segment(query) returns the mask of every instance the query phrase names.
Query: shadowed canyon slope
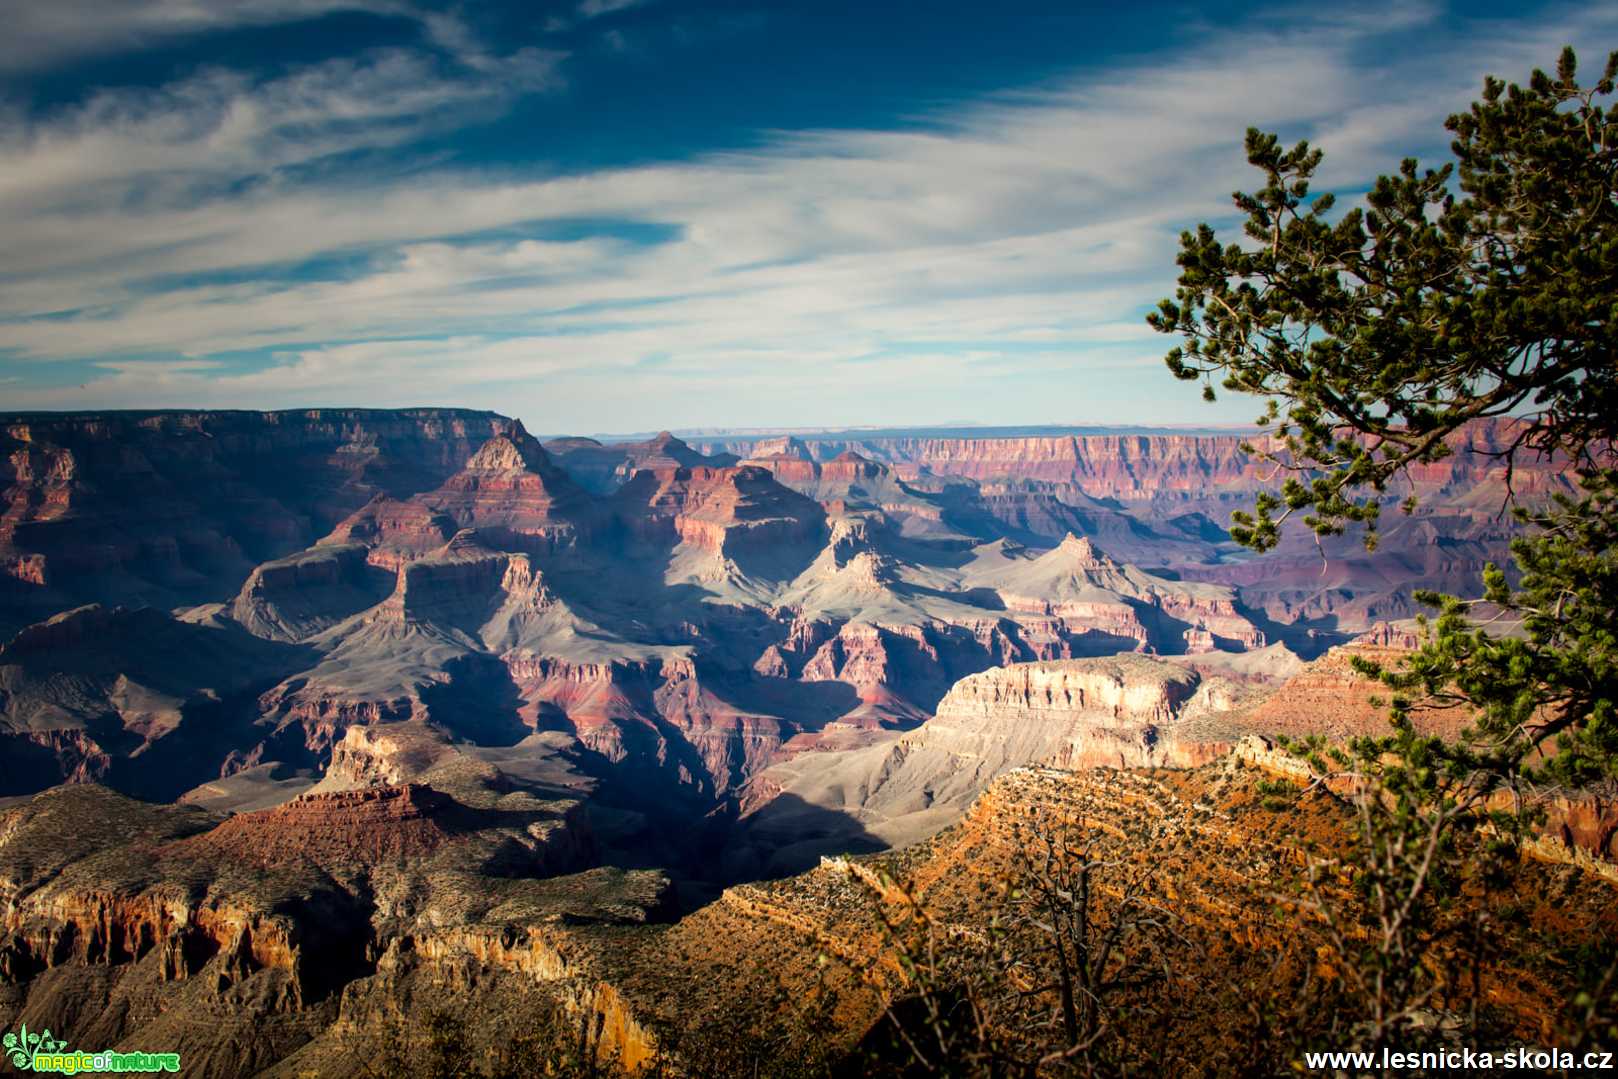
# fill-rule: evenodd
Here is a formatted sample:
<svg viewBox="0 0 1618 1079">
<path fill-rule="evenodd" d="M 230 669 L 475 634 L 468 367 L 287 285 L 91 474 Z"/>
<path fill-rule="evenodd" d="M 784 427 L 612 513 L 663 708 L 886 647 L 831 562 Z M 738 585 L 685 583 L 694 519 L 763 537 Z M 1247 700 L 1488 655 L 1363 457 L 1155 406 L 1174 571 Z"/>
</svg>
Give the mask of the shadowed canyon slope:
<svg viewBox="0 0 1618 1079">
<path fill-rule="evenodd" d="M 1222 1073 L 1277 1029 L 1231 994 L 1233 985 L 1255 985 L 1286 1022 L 1322 1022 L 1330 1014 L 1325 931 L 1313 920 L 1277 919 L 1275 906 L 1298 861 L 1342 849 L 1347 823 L 1342 808 L 1320 791 L 1276 801 L 1261 752 L 1179 771 L 1019 769 L 999 777 L 957 823 L 925 842 L 878 857 L 828 858 L 797 877 L 732 887 L 701 909 L 670 922 L 667 891 L 658 873 L 574 868 L 592 852 L 575 793 L 502 779 L 498 769 L 447 773 L 430 768 L 415 783 L 309 795 L 276 809 L 220 819 L 201 809 L 138 804 L 97 786 L 64 787 L 0 812 L 0 885 L 8 902 L 0 969 L 10 987 L 6 1018 L 35 1026 L 67 1016 L 96 1043 L 169 1046 L 206 1074 L 334 1075 L 402 1065 L 394 1037 L 411 1035 L 413 1016 L 452 1014 L 472 1044 L 509 1045 L 545 1022 L 565 1039 L 583 1023 L 598 1058 L 629 1067 L 707 1067 L 737 1038 L 796 1033 L 848 1051 L 882 1015 L 873 987 L 897 987 L 901 973 L 875 916 L 924 902 L 944 935 L 973 937 L 997 908 L 1033 829 L 1078 828 L 1106 864 L 1154 866 L 1155 899 L 1181 915 L 1170 980 L 1158 987 L 1181 1020 L 1171 1037 L 1147 1012 L 1119 1017 L 1142 1060 L 1212 1061 Z M 1531 960 L 1537 927 L 1550 923 L 1592 939 L 1615 931 L 1612 882 L 1574 867 L 1565 853 L 1530 863 L 1502 901 L 1523 914 L 1492 925 L 1488 963 L 1476 973 L 1501 1023 L 1521 1038 L 1543 1037 L 1541 1002 L 1566 992 L 1566 968 Z M 1329 884 L 1337 901 L 1353 902 L 1351 889 Z M 63 825 L 92 824 L 63 842 Z"/>
<path fill-rule="evenodd" d="M 490 436 L 513 427 L 515 422 L 493 414 L 450 409 L 271 412 L 38 413 L 0 417 L 0 481 L 6 491 L 0 515 L 0 630 L 85 602 L 141 603 L 163 606 L 223 599 L 258 562 L 302 549 L 376 494 L 406 494 L 434 487 L 456 472 Z"/>
<path fill-rule="evenodd" d="M 867 434 L 738 441 L 696 448 L 666 432 L 644 442 L 537 441 L 518 422 L 482 412 L 339 410 L 290 413 L 179 413 L 12 416 L 5 423 L 9 480 L 0 532 L 0 618 L 14 639 L 0 648 L 6 791 L 20 794 L 64 779 L 99 780 L 140 796 L 165 798 L 242 773 L 277 776 L 283 794 L 320 777 L 351 726 L 413 719 L 480 746 L 510 746 L 539 731 L 566 735 L 624 812 L 752 810 L 785 786 L 767 771 L 805 754 L 867 752 L 929 718 L 962 678 L 1011 664 L 1135 653 L 1223 662 L 1250 654 L 1243 679 L 1262 682 L 1362 630 L 1376 613 L 1405 614 L 1413 584 L 1468 587 L 1506 537 L 1489 508 L 1502 486 L 1489 450 L 1503 435 L 1481 427 L 1418 478 L 1425 508 L 1389 527 L 1378 554 L 1243 556 L 1215 523 L 1262 486 L 1235 436 L 1179 434 Z M 1519 470 L 1518 490 L 1541 490 L 1558 482 L 1549 468 Z"/>
</svg>

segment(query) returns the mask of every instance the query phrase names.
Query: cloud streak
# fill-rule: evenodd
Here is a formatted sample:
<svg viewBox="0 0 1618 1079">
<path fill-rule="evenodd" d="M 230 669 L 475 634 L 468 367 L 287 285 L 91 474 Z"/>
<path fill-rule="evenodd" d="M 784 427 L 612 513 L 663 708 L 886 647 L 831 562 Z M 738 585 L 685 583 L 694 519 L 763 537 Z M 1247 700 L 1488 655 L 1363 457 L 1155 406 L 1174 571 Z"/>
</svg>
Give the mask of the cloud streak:
<svg viewBox="0 0 1618 1079">
<path fill-rule="evenodd" d="M 52 0 L 48 3 L 20 3 L 7 6 L 5 34 L 0 34 L 0 73 L 12 74 L 42 69 L 63 61 L 149 46 L 178 38 L 227 29 L 263 26 L 306 20 L 341 12 L 361 12 L 386 15 L 406 15 L 412 9 L 394 0 Z"/>
</svg>

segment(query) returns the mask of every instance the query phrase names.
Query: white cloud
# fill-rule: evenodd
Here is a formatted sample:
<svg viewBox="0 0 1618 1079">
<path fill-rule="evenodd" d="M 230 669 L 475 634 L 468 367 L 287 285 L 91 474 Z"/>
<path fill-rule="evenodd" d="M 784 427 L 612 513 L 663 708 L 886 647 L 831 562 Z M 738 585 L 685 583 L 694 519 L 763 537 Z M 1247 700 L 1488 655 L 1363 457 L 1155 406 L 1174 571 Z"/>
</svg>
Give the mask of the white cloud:
<svg viewBox="0 0 1618 1079">
<path fill-rule="evenodd" d="M 591 19 L 645 4 L 648 0 L 583 0 L 576 9 L 579 19 Z"/>
<path fill-rule="evenodd" d="M 5 7 L 6 31 L 0 35 L 0 73 L 40 70 L 64 60 L 150 45 L 169 39 L 235 27 L 269 25 L 308 19 L 343 11 L 360 11 L 390 15 L 409 14 L 410 6 L 397 0 L 51 0 L 44 2 L 20 0 Z"/>
<path fill-rule="evenodd" d="M 400 145 L 432 132 L 466 123 L 479 109 L 496 108 L 516 95 L 553 85 L 560 55 L 527 49 L 491 63 L 475 78 L 445 76 L 434 59 L 416 51 L 384 50 L 362 58 L 331 60 L 258 84 L 237 73 L 215 69 L 156 91 L 105 91 L 46 123 L 0 123 L 0 206 L 17 215 L 46 215 L 40 223 L 48 229 L 76 216 L 126 212 L 132 200 L 138 210 L 186 208 L 223 189 L 336 154 Z M 98 244 L 62 248 L 50 243 L 39 255 L 69 263 L 87 254 L 99 261 Z M 5 271 L 36 270 L 24 249 L 8 255 Z M 228 215 L 251 198 L 213 206 Z"/>
<path fill-rule="evenodd" d="M 3 342 L 25 365 L 100 358 L 103 374 L 81 389 L 7 391 L 18 406 L 156 405 L 469 404 L 520 414 L 539 430 L 827 422 L 928 422 L 979 409 L 978 419 L 1020 422 L 1215 418 L 1157 367 L 1168 344 L 1140 322 L 1140 309 L 1173 289 L 1175 236 L 1186 224 L 1228 213 L 1230 190 L 1251 183 L 1239 143 L 1250 122 L 1324 145 L 1329 183 L 1360 185 L 1413 147 L 1443 148 L 1442 116 L 1468 101 L 1485 70 L 1524 74 L 1562 44 L 1610 37 L 1618 18 L 1586 10 L 1560 22 L 1428 37 L 1429 48 L 1369 70 L 1363 52 L 1385 27 L 1359 18 L 1280 24 L 1269 34 L 1209 32 L 1197 48 L 933 117 L 923 130 L 787 132 L 757 151 L 552 178 L 439 171 L 364 187 L 344 179 L 294 180 L 286 170 L 326 153 L 392 144 L 481 107 L 500 108 L 503 84 L 554 79 L 554 58 L 527 54 L 445 75 L 416 54 L 395 53 L 308 69 L 265 88 L 211 74 L 147 99 L 112 98 L 44 129 L 7 133 L 0 150 L 0 213 L 9 223 L 0 316 L 85 308 L 86 315 L 8 324 Z M 466 235 L 576 218 L 668 225 L 670 240 L 649 246 L 603 234 L 582 241 L 465 239 Z M 358 258 L 359 270 L 339 280 L 293 282 L 252 269 L 338 254 Z M 238 282 L 134 289 L 135 277 L 222 272 Z M 224 353 L 257 349 L 277 354 L 266 371 L 212 365 Z M 197 197 L 197 191 L 236 189 L 241 176 L 263 178 L 230 197 Z M 161 367 L 104 357 L 169 356 Z M 1250 402 L 1218 416 L 1250 420 Z"/>
</svg>

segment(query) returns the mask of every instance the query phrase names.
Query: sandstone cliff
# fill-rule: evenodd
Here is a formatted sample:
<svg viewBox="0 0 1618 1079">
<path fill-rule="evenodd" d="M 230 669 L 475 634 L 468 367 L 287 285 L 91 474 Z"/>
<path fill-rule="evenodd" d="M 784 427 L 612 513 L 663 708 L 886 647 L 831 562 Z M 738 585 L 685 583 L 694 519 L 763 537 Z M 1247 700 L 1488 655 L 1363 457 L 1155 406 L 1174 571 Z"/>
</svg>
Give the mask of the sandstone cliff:
<svg viewBox="0 0 1618 1079">
<path fill-rule="evenodd" d="M 759 776 L 750 792 L 743 839 L 776 870 L 804 865 L 820 853 L 870 842 L 903 846 L 953 822 L 994 779 L 1017 767 L 1042 763 L 1073 769 L 1197 765 L 1227 752 L 1235 737 L 1222 735 L 1215 720 L 1235 707 L 1243 690 L 1219 678 L 1206 679 L 1188 668 L 1139 656 L 1023 663 L 988 670 L 960 679 L 938 704 L 936 714 L 913 731 L 877 739 L 854 748 L 807 753 L 773 766 Z"/>
<path fill-rule="evenodd" d="M 964 430 L 935 432 L 833 433 L 799 437 L 803 456 L 822 462 L 850 452 L 881 463 L 984 481 L 1031 480 L 1069 485 L 1092 497 L 1136 501 L 1215 503 L 1236 493 L 1246 497 L 1263 485 L 1261 464 L 1240 449 L 1248 435 L 1239 432 L 1182 434 L 1166 431 L 1135 433 L 1086 432 L 1047 434 L 1035 431 L 989 435 Z M 1511 440 L 1511 419 L 1474 424 L 1451 438 L 1452 455 L 1417 470 L 1413 479 L 1423 494 L 1472 496 L 1479 487 L 1494 489 L 1504 485 L 1504 467 L 1496 452 Z M 1524 461 L 1526 490 L 1536 493 L 1566 488 L 1555 461 Z M 769 452 L 773 441 L 767 438 L 699 439 L 697 448 L 706 452 L 731 452 L 746 456 Z"/>
<path fill-rule="evenodd" d="M 497 548 L 543 554 L 570 547 L 595 527 L 595 505 L 567 474 L 553 464 L 539 443 L 518 426 L 510 432 L 498 434 L 483 444 L 438 487 L 403 500 L 378 498 L 341 521 L 323 543 L 361 543 L 371 549 L 371 561 L 394 568 L 449 541 L 458 532 L 472 528 Z"/>
<path fill-rule="evenodd" d="M 664 908 L 666 881 L 656 874 L 601 870 L 573 873 L 594 855 L 594 842 L 581 808 L 589 784 L 564 766 L 538 776 L 531 767 L 545 752 L 535 745 L 509 770 L 458 750 L 423 726 L 415 728 L 413 752 L 393 755 L 394 780 L 359 766 L 349 789 L 313 792 L 274 809 L 222 818 L 196 808 L 140 804 L 92 784 L 59 788 L 0 811 L 0 972 L 10 989 L 0 1001 L 0 1022 L 70 1030 L 80 1044 L 162 1046 L 181 1052 L 190 1068 L 221 1077 L 254 1074 L 296 1054 L 327 1030 L 345 1031 L 333 1045 L 350 1045 L 355 1030 L 377 1031 L 388 1001 L 402 1002 L 420 966 L 440 1005 L 454 1001 L 444 977 L 462 963 L 496 962 L 499 949 L 553 954 L 567 946 L 546 928 L 566 921 L 639 922 Z M 519 968 L 527 980 L 528 1000 L 577 1001 L 594 985 L 586 968 Z M 367 751 L 356 744 L 351 763 Z"/>
<path fill-rule="evenodd" d="M 449 409 L 384 411 L 355 409 L 278 412 L 186 412 L 11 415 L 0 421 L 0 635 L 74 603 L 146 601 L 168 605 L 222 600 L 237 588 L 254 564 L 303 548 L 347 514 L 378 494 L 400 497 L 435 486 L 457 470 L 486 438 L 520 426 L 495 414 Z"/>
<path fill-rule="evenodd" d="M 1351 664 L 1356 657 L 1393 667 L 1420 642 L 1411 624 L 1380 623 L 1348 644 L 1335 647 L 1280 685 L 1275 692 L 1242 717 L 1242 724 L 1256 733 L 1298 736 L 1314 733 L 1334 737 L 1385 733 L 1388 729 L 1388 689 L 1356 672 Z M 1412 711 L 1412 720 L 1422 731 L 1452 737 L 1468 724 L 1471 715 L 1459 708 L 1417 709 Z"/>
</svg>

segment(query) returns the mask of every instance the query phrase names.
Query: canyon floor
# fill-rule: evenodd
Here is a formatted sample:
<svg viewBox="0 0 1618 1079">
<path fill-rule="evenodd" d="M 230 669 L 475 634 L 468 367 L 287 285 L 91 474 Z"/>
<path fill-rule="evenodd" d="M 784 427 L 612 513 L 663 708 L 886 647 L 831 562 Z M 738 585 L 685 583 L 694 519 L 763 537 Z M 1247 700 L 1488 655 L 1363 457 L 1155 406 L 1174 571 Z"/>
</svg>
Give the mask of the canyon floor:
<svg viewBox="0 0 1618 1079">
<path fill-rule="evenodd" d="M 1510 432 L 1479 426 L 1416 477 L 1418 511 L 1389 515 L 1378 551 L 1298 542 L 1256 559 L 1232 544 L 1220 524 L 1266 483 L 1234 434 L 1147 432 L 863 432 L 751 439 L 543 440 L 490 412 L 329 410 L 292 413 L 126 413 L 5 417 L 0 538 L 0 873 L 7 933 L 0 945 L 0 1022 L 70 1032 L 75 1043 L 181 1051 L 196 1075 L 388 1073 L 430 1035 L 490 1070 L 541 1026 L 594 1061 L 701 1071 L 744 1033 L 749 1042 L 880 1052 L 883 910 L 917 902 L 970 937 L 1020 848 L 1014 822 L 1053 810 L 1121 861 L 1143 864 L 1198 946 L 1175 961 L 1201 1041 L 1175 1049 L 1210 1070 L 1275 1024 L 1275 1010 L 1235 1013 L 1213 988 L 1272 961 L 1277 992 L 1320 1004 L 1319 940 L 1278 928 L 1267 897 L 1293 869 L 1346 836 L 1343 816 L 1315 794 L 1276 802 L 1274 734 L 1361 734 L 1384 720 L 1348 657 L 1394 658 L 1413 645 L 1411 589 L 1475 590 L 1484 564 L 1505 558 L 1504 475 L 1489 454 Z M 1524 942 L 1549 924 L 1570 938 L 1611 935 L 1615 809 L 1602 800 L 1554 804 L 1545 855 L 1517 898 L 1473 897 L 1517 910 L 1483 978 L 1501 1030 L 1549 1038 L 1567 961 Z M 1550 461 L 1512 477 L 1519 498 L 1561 490 L 1565 480 Z M 1417 722 L 1445 734 L 1458 718 L 1432 712 Z M 1131 1044 L 1155 1045 L 1146 1010 Z"/>
</svg>

